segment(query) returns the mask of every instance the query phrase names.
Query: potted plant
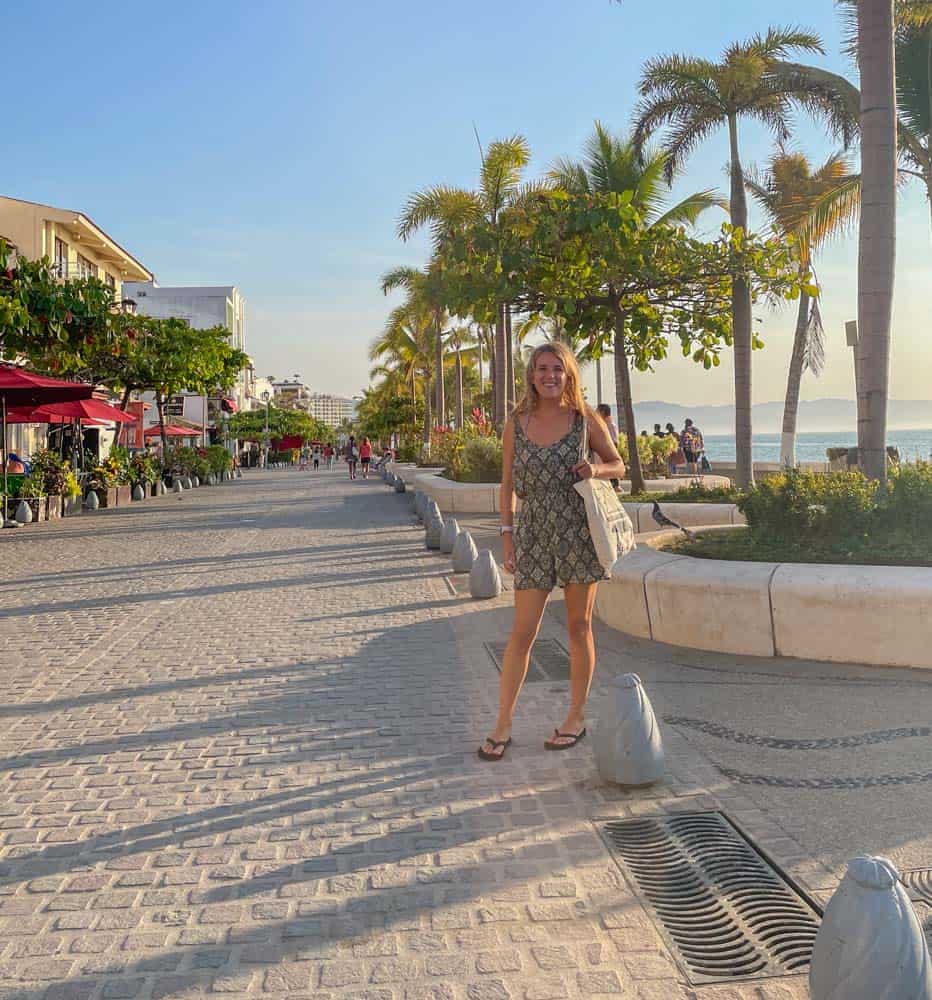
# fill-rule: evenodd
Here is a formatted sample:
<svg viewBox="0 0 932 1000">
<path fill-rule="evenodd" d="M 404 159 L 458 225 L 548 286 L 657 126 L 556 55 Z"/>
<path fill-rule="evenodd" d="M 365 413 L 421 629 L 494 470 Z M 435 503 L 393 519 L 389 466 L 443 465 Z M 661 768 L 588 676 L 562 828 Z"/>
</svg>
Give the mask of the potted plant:
<svg viewBox="0 0 932 1000">
<path fill-rule="evenodd" d="M 101 508 L 117 506 L 117 480 L 116 471 L 110 459 L 106 459 L 90 471 L 86 482 L 85 495 L 92 490 L 96 492 Z"/>
<path fill-rule="evenodd" d="M 68 463 L 65 463 L 63 480 L 62 499 L 62 516 L 67 517 L 82 513 L 82 502 L 81 487 L 76 475 Z"/>
<path fill-rule="evenodd" d="M 49 520 L 61 517 L 65 474 L 65 464 L 60 456 L 56 452 L 47 450 L 40 450 L 33 455 L 31 462 L 31 474 L 41 485 L 42 490 L 45 495 L 45 519 Z"/>
<path fill-rule="evenodd" d="M 15 492 L 7 501 L 7 513 L 9 517 L 13 518 L 20 502 L 25 501 L 29 506 L 32 512 L 33 521 L 37 522 L 46 520 L 46 499 L 43 489 L 43 482 L 41 477 L 32 472 L 18 484 Z"/>
<path fill-rule="evenodd" d="M 132 472 L 130 455 L 126 448 L 119 446 L 114 446 L 111 450 L 108 461 L 112 462 L 116 476 L 116 506 L 127 506 L 131 503 L 132 485 Z"/>
</svg>

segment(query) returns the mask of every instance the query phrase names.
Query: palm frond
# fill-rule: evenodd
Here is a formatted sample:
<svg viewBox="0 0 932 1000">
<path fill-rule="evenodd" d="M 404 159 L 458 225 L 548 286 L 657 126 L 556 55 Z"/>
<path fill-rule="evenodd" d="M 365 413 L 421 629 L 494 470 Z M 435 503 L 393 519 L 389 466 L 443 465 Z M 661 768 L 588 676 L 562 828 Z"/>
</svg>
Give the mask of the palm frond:
<svg viewBox="0 0 932 1000">
<path fill-rule="evenodd" d="M 416 192 L 409 197 L 403 209 L 397 225 L 397 236 L 405 242 L 419 229 L 429 224 L 435 240 L 442 238 L 446 233 L 467 224 L 481 214 L 481 206 L 473 193 L 462 189 L 444 185 L 436 185 L 422 191 Z"/>
<path fill-rule="evenodd" d="M 666 151 L 668 157 L 665 166 L 665 174 L 670 181 L 679 171 L 692 151 L 703 141 L 723 124 L 723 118 L 717 117 L 696 117 L 677 124 L 670 129 L 666 137 Z"/>
<path fill-rule="evenodd" d="M 814 376 L 818 377 L 824 369 L 825 361 L 825 333 L 819 306 L 819 298 L 813 298 L 806 327 L 806 341 L 803 359 L 803 370 L 811 372 Z"/>
<path fill-rule="evenodd" d="M 822 191 L 817 191 L 808 199 L 800 215 L 795 231 L 802 244 L 818 249 L 831 238 L 849 232 L 857 222 L 860 208 L 861 181 L 859 174 L 853 174 L 823 185 Z"/>
<path fill-rule="evenodd" d="M 848 146 L 858 134 L 860 118 L 860 93 L 857 87 L 843 76 L 821 68 L 785 61 L 775 63 L 768 72 L 772 87 L 792 97 L 793 102 L 809 113 L 827 123 L 833 135 Z"/>
<path fill-rule="evenodd" d="M 558 188 L 573 194 L 586 194 L 590 192 L 588 176 L 585 167 L 582 163 L 565 158 L 558 158 L 547 172 L 547 176 L 551 183 Z"/>
<path fill-rule="evenodd" d="M 530 148 L 526 139 L 519 134 L 506 139 L 496 140 L 489 144 L 483 159 L 480 175 L 480 189 L 485 210 L 493 216 L 504 207 L 510 194 L 520 185 L 522 172 L 530 160 Z"/>
<path fill-rule="evenodd" d="M 713 189 L 708 189 L 691 194 L 667 210 L 655 220 L 654 224 L 682 225 L 686 224 L 693 225 L 702 213 L 711 208 L 718 207 L 729 213 L 729 201 Z"/>
<path fill-rule="evenodd" d="M 724 61 L 730 63 L 753 57 L 769 62 L 783 59 L 792 50 L 806 51 L 824 55 L 824 48 L 819 34 L 797 27 L 770 27 L 765 35 L 756 34 L 744 42 L 733 43 L 725 50 Z"/>
<path fill-rule="evenodd" d="M 904 31 L 896 44 L 896 73 L 898 122 L 899 126 L 913 135 L 929 150 L 929 138 L 932 133 L 932 47 L 932 27 Z"/>
<path fill-rule="evenodd" d="M 410 292 L 418 286 L 424 279 L 424 273 L 410 266 L 398 266 L 384 273 L 381 278 L 381 289 L 384 295 L 393 289 L 404 288 Z"/>
</svg>

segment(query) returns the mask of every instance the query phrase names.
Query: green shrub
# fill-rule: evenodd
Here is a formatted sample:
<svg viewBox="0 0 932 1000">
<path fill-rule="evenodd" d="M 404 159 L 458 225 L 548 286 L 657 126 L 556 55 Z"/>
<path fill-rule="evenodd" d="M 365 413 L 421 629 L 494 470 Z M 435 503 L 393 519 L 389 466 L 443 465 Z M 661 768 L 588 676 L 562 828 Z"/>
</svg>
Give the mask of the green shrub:
<svg viewBox="0 0 932 1000">
<path fill-rule="evenodd" d="M 421 445 L 408 443 L 398 447 L 395 452 L 395 461 L 401 463 L 413 463 L 417 461 L 421 452 Z"/>
<path fill-rule="evenodd" d="M 114 445 L 110 451 L 109 459 L 113 464 L 116 474 L 116 485 L 126 485 L 132 483 L 132 478 L 131 457 L 127 448 L 120 446 Z"/>
<path fill-rule="evenodd" d="M 877 485 L 858 471 L 838 472 L 827 474 L 790 470 L 763 480 L 738 501 L 739 509 L 745 514 L 752 539 L 763 542 L 778 542 L 800 547 L 815 545 L 826 549 L 861 546 L 876 517 L 877 507 Z"/>
<path fill-rule="evenodd" d="M 161 472 L 161 465 L 155 457 L 145 452 L 136 452 L 130 460 L 130 477 L 133 484 L 146 485 L 155 482 Z"/>
<path fill-rule="evenodd" d="M 64 487 L 66 464 L 56 451 L 41 450 L 34 453 L 31 459 L 31 474 L 43 483 L 43 492 L 47 495 L 62 495 Z"/>
<path fill-rule="evenodd" d="M 67 497 L 74 498 L 81 495 L 81 487 L 77 476 L 66 462 L 63 479 L 62 494 Z"/>
<path fill-rule="evenodd" d="M 932 462 L 919 461 L 915 463 L 893 466 L 889 471 L 886 497 L 883 506 L 882 520 L 887 529 L 926 535 L 932 533 Z"/>
<path fill-rule="evenodd" d="M 206 458 L 211 472 L 218 476 L 224 472 L 232 469 L 232 457 L 225 447 L 221 445 L 211 445 L 206 450 Z"/>
<path fill-rule="evenodd" d="M 497 483 L 501 482 L 502 466 L 502 443 L 497 437 L 481 436 L 467 441 L 462 450 L 459 474 L 456 478 L 459 482 Z"/>
</svg>

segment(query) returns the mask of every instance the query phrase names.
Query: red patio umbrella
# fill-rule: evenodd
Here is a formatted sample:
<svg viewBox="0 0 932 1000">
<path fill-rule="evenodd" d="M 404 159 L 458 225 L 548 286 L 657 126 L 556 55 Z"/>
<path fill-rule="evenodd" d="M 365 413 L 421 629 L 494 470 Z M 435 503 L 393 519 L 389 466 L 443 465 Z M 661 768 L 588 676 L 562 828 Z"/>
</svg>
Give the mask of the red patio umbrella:
<svg viewBox="0 0 932 1000">
<path fill-rule="evenodd" d="M 135 423 L 138 418 L 98 399 L 90 398 L 66 402 L 45 404 L 35 409 L 33 413 L 41 419 L 48 418 L 46 422 L 62 422 L 75 419 L 86 420 L 92 420 L 102 422 Z"/>
<path fill-rule="evenodd" d="M 13 365 L 0 364 L 0 423 L 2 430 L 3 489 L 4 503 L 8 492 L 7 469 L 7 406 L 34 407 L 48 403 L 54 403 L 91 398 L 93 390 L 91 385 L 49 378 Z M 5 526 L 5 511 L 0 513 L 0 520 Z"/>
</svg>

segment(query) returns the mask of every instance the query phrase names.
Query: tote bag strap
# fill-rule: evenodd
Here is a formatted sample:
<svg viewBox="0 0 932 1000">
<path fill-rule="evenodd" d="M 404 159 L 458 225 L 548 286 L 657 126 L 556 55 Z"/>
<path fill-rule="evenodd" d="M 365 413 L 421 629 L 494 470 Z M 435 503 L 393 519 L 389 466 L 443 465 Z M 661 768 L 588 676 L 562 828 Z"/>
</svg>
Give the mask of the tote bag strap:
<svg viewBox="0 0 932 1000">
<path fill-rule="evenodd" d="M 588 455 L 588 423 L 585 411 L 581 415 L 583 423 L 580 448 L 579 459 L 580 462 L 587 461 Z"/>
</svg>

